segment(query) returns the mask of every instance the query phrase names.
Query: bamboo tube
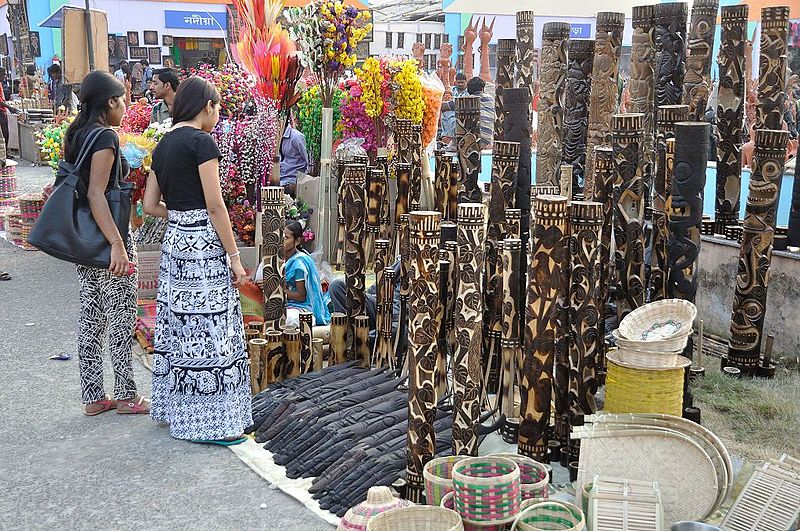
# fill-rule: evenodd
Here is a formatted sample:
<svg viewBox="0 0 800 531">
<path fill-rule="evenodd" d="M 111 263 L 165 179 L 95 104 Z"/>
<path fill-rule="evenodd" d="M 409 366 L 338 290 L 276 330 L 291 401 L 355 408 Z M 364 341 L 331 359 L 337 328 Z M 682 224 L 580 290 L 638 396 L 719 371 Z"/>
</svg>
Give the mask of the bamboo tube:
<svg viewBox="0 0 800 531">
<path fill-rule="evenodd" d="M 262 188 L 262 230 L 263 244 L 262 248 L 263 280 L 263 291 L 265 300 L 264 313 L 264 323 L 267 330 L 279 330 L 285 321 L 285 311 L 286 305 L 285 294 L 282 288 L 284 275 L 283 270 L 283 236 L 285 220 L 285 202 L 283 188 L 270 186 Z"/>
<path fill-rule="evenodd" d="M 563 118 L 565 102 L 564 88 L 567 69 L 567 52 L 569 44 L 570 24 L 565 22 L 546 22 L 542 30 L 542 46 L 540 52 L 540 64 L 541 74 L 540 97 L 538 107 L 538 134 L 536 166 L 536 183 L 541 184 L 559 184 L 559 168 L 561 164 L 563 140 Z"/>
<path fill-rule="evenodd" d="M 354 355 L 356 360 L 364 367 L 370 367 L 369 335 L 369 330 L 368 317 L 365 315 L 359 315 L 354 318 L 355 322 L 353 327 L 355 335 L 354 348 Z"/>
<path fill-rule="evenodd" d="M 250 371 L 250 375 L 251 391 L 252 395 L 256 395 L 261 390 L 259 381 L 262 373 L 260 354 L 260 345 L 253 342 L 257 339 L 250 339 L 248 342 L 248 356 Z"/>
<path fill-rule="evenodd" d="M 284 378 L 292 378 L 300 375 L 300 367 L 301 345 L 300 334 L 297 329 L 285 329 L 283 331 L 283 343 L 285 355 L 285 363 Z"/>
<path fill-rule="evenodd" d="M 300 368 L 300 374 L 304 374 L 316 370 L 318 370 L 322 367 L 316 367 L 313 362 L 313 355 L 311 349 L 311 344 L 313 337 L 313 313 L 306 311 L 301 311 L 299 317 L 299 328 L 301 343 Z"/>
<path fill-rule="evenodd" d="M 346 353 L 347 321 L 347 314 L 335 312 L 331 314 L 331 333 L 329 347 L 329 364 L 340 364 L 347 362 Z"/>
<path fill-rule="evenodd" d="M 319 338 L 312 338 L 312 346 L 313 364 L 316 370 L 320 370 L 324 368 L 324 343 L 323 339 Z"/>
<path fill-rule="evenodd" d="M 266 334 L 267 345 L 265 349 L 266 353 L 262 349 L 262 360 L 266 359 L 266 371 L 262 378 L 261 385 L 265 387 L 266 385 L 283 380 L 284 360 L 283 335 L 281 331 L 273 330 L 268 330 Z"/>
</svg>

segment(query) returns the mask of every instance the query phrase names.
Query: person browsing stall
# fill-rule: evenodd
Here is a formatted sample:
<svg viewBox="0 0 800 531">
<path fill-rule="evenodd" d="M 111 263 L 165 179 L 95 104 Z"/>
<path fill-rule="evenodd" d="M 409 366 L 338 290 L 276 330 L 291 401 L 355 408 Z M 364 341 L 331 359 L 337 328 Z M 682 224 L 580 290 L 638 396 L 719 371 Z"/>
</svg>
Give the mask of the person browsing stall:
<svg viewBox="0 0 800 531">
<path fill-rule="evenodd" d="M 151 83 L 151 89 L 156 99 L 162 100 L 153 106 L 150 123 L 162 123 L 171 117 L 171 112 L 179 85 L 179 80 L 174 70 L 167 68 L 163 68 L 154 71 Z"/>
</svg>

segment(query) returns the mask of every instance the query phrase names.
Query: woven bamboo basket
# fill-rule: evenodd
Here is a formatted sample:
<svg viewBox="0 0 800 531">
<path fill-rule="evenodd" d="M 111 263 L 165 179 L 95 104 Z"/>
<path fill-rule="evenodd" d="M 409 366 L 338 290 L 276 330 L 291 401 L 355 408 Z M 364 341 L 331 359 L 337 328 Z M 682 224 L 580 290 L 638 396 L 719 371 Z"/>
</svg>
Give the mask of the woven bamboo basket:
<svg viewBox="0 0 800 531">
<path fill-rule="evenodd" d="M 606 392 L 604 410 L 611 413 L 660 413 L 678 416 L 682 413 L 683 397 L 684 366 L 666 369 L 642 368 L 636 368 L 621 362 L 611 351 L 607 356 Z"/>
<path fill-rule="evenodd" d="M 475 524 L 471 524 L 463 521 L 463 516 L 462 518 L 464 528 L 464 531 L 505 531 L 508 525 L 504 524 L 491 524 L 493 523 L 479 525 Z M 455 510 L 454 492 L 451 491 L 444 495 L 441 501 L 440 506 L 448 509 Z"/>
<path fill-rule="evenodd" d="M 516 463 L 520 470 L 521 497 L 523 501 L 537 498 L 544 499 L 548 498 L 549 491 L 548 487 L 549 483 L 549 475 L 547 470 L 544 465 L 528 457 L 519 454 L 505 453 L 496 453 L 490 455 L 512 460 Z"/>
<path fill-rule="evenodd" d="M 646 304 L 630 312 L 619 324 L 619 329 L 622 337 L 634 340 L 650 341 L 662 339 L 666 339 L 691 333 L 693 322 L 697 314 L 697 308 L 693 303 L 680 299 L 664 299 Z"/>
<path fill-rule="evenodd" d="M 631 366 L 654 368 L 662 368 L 673 367 L 677 365 L 680 351 L 644 351 L 621 347 L 616 350 L 619 361 Z"/>
<path fill-rule="evenodd" d="M 445 494 L 453 491 L 452 472 L 453 465 L 458 462 L 466 458 L 467 456 L 458 455 L 454 456 L 446 456 L 433 459 L 427 463 L 423 469 L 423 476 L 425 484 L 425 491 L 428 505 L 439 506 Z"/>
<path fill-rule="evenodd" d="M 454 490 L 455 509 L 466 522 L 473 524 L 491 524 L 511 523 L 519 512 L 521 503 L 520 470 L 515 462 L 505 458 L 487 456 L 463 459 L 454 465 L 452 473 Z"/>
<path fill-rule="evenodd" d="M 523 510 L 518 516 L 511 527 L 511 531 L 583 531 L 585 527 L 585 518 L 581 509 L 567 502 L 551 500 L 547 500 L 530 506 Z"/>
<path fill-rule="evenodd" d="M 667 352 L 672 351 L 681 352 L 685 347 L 691 334 L 691 331 L 687 333 L 673 336 L 667 339 L 655 340 L 643 340 L 626 338 L 619 329 L 611 331 L 617 345 L 621 348 L 627 348 L 641 351 L 658 352 Z"/>
<path fill-rule="evenodd" d="M 461 518 L 455 511 L 439 507 L 425 506 L 408 507 L 393 509 L 373 517 L 367 522 L 366 531 L 460 531 L 464 529 Z"/>
</svg>

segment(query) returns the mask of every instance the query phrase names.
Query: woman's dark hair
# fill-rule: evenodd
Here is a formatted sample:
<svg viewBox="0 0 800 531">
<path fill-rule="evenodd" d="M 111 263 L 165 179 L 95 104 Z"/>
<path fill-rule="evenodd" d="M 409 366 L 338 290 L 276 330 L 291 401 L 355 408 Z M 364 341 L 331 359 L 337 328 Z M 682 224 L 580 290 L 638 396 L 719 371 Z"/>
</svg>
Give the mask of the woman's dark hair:
<svg viewBox="0 0 800 531">
<path fill-rule="evenodd" d="M 35 65 L 31 64 L 30 64 L 26 66 L 26 74 L 30 76 L 32 76 L 36 74 L 36 69 Z"/>
<path fill-rule="evenodd" d="M 79 100 L 81 104 L 81 109 L 78 115 L 68 128 L 65 134 L 64 145 L 65 149 L 64 154 L 65 160 L 72 161 L 80 146 L 74 146 L 73 141 L 80 130 L 92 127 L 105 117 L 110 99 L 124 97 L 126 93 L 126 87 L 114 75 L 103 71 L 93 71 L 86 76 L 82 82 L 79 95 Z"/>
<path fill-rule="evenodd" d="M 62 73 L 62 70 L 60 65 L 58 64 L 52 64 L 47 70 L 48 75 L 51 77 L 54 75 L 59 75 L 59 77 Z"/>
<path fill-rule="evenodd" d="M 169 84 L 172 88 L 173 91 L 177 91 L 179 84 L 179 80 L 174 70 L 170 68 L 162 68 L 160 69 L 156 69 L 153 74 L 154 76 L 158 76 L 159 80 L 164 84 Z"/>
<path fill-rule="evenodd" d="M 287 221 L 285 225 L 285 229 L 289 231 L 294 239 L 297 243 L 297 249 L 302 251 L 306 250 L 302 248 L 302 244 L 304 241 L 304 229 L 302 225 L 297 221 Z"/>
<path fill-rule="evenodd" d="M 486 84 L 484 80 L 478 77 L 474 77 L 467 82 L 467 92 L 471 95 L 476 95 L 480 94 L 483 90 Z"/>
<path fill-rule="evenodd" d="M 220 99 L 219 93 L 214 85 L 202 78 L 195 76 L 191 76 L 180 84 L 177 90 L 172 110 L 172 120 L 175 124 L 193 119 L 204 110 L 209 100 L 215 104 L 219 103 Z"/>
</svg>

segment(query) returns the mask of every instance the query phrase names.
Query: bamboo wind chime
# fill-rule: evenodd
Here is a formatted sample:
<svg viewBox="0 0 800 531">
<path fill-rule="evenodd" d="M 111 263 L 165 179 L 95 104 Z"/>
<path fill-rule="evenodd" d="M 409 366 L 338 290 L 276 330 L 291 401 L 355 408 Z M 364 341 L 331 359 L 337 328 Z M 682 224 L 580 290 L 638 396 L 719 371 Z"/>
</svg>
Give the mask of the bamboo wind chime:
<svg viewBox="0 0 800 531">
<path fill-rule="evenodd" d="M 453 454 L 477 456 L 478 446 L 477 428 L 480 414 L 482 333 L 483 305 L 481 291 L 484 266 L 484 206 L 479 203 L 463 203 L 458 205 L 457 228 L 457 255 L 458 273 L 454 313 L 455 317 L 455 335 L 457 343 L 452 360 L 453 386 Z"/>
<path fill-rule="evenodd" d="M 261 251 L 263 270 L 263 290 L 265 302 L 264 309 L 264 324 L 265 330 L 281 330 L 285 320 L 286 301 L 283 287 L 283 241 L 285 217 L 285 204 L 283 187 L 262 187 L 262 232 L 263 242 Z"/>
<path fill-rule="evenodd" d="M 540 96 L 538 107 L 538 132 L 536 170 L 536 184 L 557 184 L 559 180 L 558 170 L 561 164 L 563 136 L 564 90 L 567 61 L 567 52 L 569 44 L 570 24 L 562 22 L 549 22 L 544 25 L 542 32 Z"/>
<path fill-rule="evenodd" d="M 526 318 L 526 329 L 524 351 L 519 383 L 521 398 L 519 440 L 518 449 L 521 454 L 543 462 L 547 458 L 555 344 L 555 333 L 558 326 L 556 308 L 561 279 L 561 267 L 565 250 L 564 238 L 567 222 L 567 199 L 561 196 L 540 195 L 535 200 L 533 221 L 531 233 L 531 251 Z"/>
<path fill-rule="evenodd" d="M 436 321 L 438 303 L 439 269 L 438 262 L 441 215 L 437 212 L 426 212 L 414 211 L 409 216 L 409 261 L 410 267 L 409 274 L 413 281 L 414 296 L 410 298 L 410 319 L 408 356 L 409 362 L 407 473 L 406 478 L 408 484 L 407 498 L 415 503 L 424 502 L 423 467 L 435 454 L 435 435 L 433 424 L 436 414 L 436 336 L 438 328 Z"/>
</svg>

